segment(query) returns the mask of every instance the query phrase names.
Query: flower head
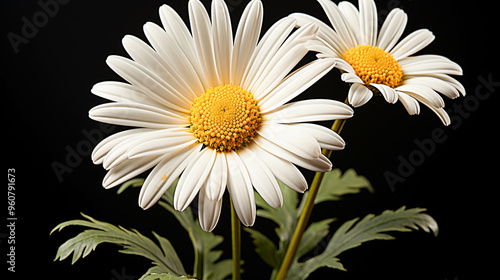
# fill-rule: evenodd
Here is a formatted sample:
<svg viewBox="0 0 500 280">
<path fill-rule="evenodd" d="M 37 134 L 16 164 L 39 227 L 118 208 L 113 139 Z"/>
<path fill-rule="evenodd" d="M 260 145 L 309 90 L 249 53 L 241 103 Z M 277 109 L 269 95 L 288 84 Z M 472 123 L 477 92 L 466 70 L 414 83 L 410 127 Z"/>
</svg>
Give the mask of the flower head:
<svg viewBox="0 0 500 280">
<path fill-rule="evenodd" d="M 407 22 L 407 15 L 400 9 L 396 8 L 389 13 L 380 30 L 378 30 L 376 6 L 374 0 L 359 0 L 359 10 L 352 4 L 348 2 L 342 2 L 337 5 L 330 0 L 318 0 L 328 17 L 333 28 L 313 17 L 302 13 L 295 13 L 290 16 L 297 19 L 299 25 L 314 23 L 319 26 L 318 37 L 307 46 L 312 50 L 319 52 L 318 56 L 324 58 L 334 58 L 337 62 L 336 67 L 342 71 L 342 80 L 351 84 L 348 96 L 349 103 L 355 107 L 363 106 L 373 97 L 373 91 L 378 92 L 390 103 L 395 103 L 399 100 L 405 107 L 410 115 L 419 114 L 420 110 L 419 102 L 430 108 L 433 112 L 437 114 L 445 125 L 449 125 L 450 119 L 444 108 L 445 104 L 438 92 L 452 99 L 465 94 L 465 89 L 460 83 L 448 75 L 462 75 L 462 70 L 459 65 L 442 56 L 436 55 L 427 55 L 411 56 L 434 41 L 434 35 L 427 29 L 418 30 L 410 34 L 400 41 Z"/>
<path fill-rule="evenodd" d="M 243 224 L 249 226 L 254 223 L 256 212 L 254 189 L 273 207 L 282 206 L 282 196 L 276 178 L 296 191 L 303 192 L 307 189 L 307 183 L 297 166 L 316 171 L 329 171 L 332 163 L 321 153 L 320 148 L 335 150 L 344 148 L 344 141 L 335 133 L 324 127 L 306 122 L 350 118 L 353 113 L 351 108 L 340 102 L 328 100 L 307 100 L 287 103 L 300 94 L 334 67 L 335 59 L 316 60 L 290 73 L 308 51 L 306 44 L 318 32 L 315 25 L 307 24 L 295 30 L 296 20 L 288 17 L 277 22 L 259 39 L 264 8 L 259 0 L 252 0 L 244 10 L 234 37 L 227 7 L 222 0 L 213 0 L 211 8 L 211 19 L 199 0 L 190 0 L 189 5 L 190 31 L 173 9 L 164 4 L 159 10 L 163 28 L 153 23 L 146 23 L 143 30 L 151 46 L 134 36 L 125 36 L 122 44 L 132 59 L 111 55 L 107 60 L 108 65 L 127 82 L 102 82 L 95 85 L 91 92 L 112 101 L 95 107 L 88 113 L 93 120 L 114 124 L 135 127 L 110 136 L 97 145 L 92 155 L 93 162 L 109 170 L 103 181 L 104 188 L 112 188 L 152 168 L 144 183 L 139 196 L 140 207 L 148 208 L 155 204 L 175 180 L 179 179 L 174 195 L 174 207 L 182 212 L 198 194 L 200 225 L 209 232 L 217 225 L 226 186 L 230 194 L 237 214 Z"/>
</svg>

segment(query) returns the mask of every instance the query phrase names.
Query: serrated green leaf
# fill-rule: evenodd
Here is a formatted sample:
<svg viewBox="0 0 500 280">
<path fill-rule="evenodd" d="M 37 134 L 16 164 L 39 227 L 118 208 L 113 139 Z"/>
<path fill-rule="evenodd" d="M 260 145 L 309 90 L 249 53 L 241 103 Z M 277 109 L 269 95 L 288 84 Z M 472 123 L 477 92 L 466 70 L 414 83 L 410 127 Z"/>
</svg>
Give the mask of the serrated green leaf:
<svg viewBox="0 0 500 280">
<path fill-rule="evenodd" d="M 279 268 L 281 261 L 278 255 L 278 250 L 273 242 L 266 236 L 260 232 L 256 230 L 249 228 L 244 228 L 244 230 L 248 232 L 253 240 L 253 244 L 255 245 L 255 250 L 262 260 L 271 267 L 276 269 Z"/>
<path fill-rule="evenodd" d="M 288 274 L 287 279 L 298 280 L 302 280 L 307 278 L 309 274 L 320 267 L 325 266 L 338 269 L 344 269 L 337 258 L 338 255 L 347 250 L 358 246 L 365 242 L 380 239 L 385 240 L 394 238 L 386 232 L 394 231 L 407 232 L 413 230 L 422 229 L 427 232 L 433 232 L 436 236 L 438 232 L 438 227 L 436 221 L 429 215 L 422 213 L 426 209 L 417 208 L 405 210 L 405 206 L 395 211 L 387 210 L 377 216 L 371 214 L 360 220 L 356 218 L 345 223 L 338 229 L 328 243 L 324 251 L 320 254 L 310 259 L 303 263 L 293 263 Z"/>
<path fill-rule="evenodd" d="M 151 273 L 144 275 L 139 279 L 142 280 L 196 280 L 196 279 L 183 276 L 175 276 L 170 274 L 164 273 Z"/>
<path fill-rule="evenodd" d="M 65 227 L 74 225 L 92 228 L 84 231 L 72 238 L 68 240 L 59 247 L 55 259 L 63 260 L 73 253 L 72 263 L 74 263 L 81 257 L 87 256 L 91 251 L 95 250 L 96 246 L 102 243 L 109 243 L 123 246 L 122 253 L 138 255 L 149 259 L 164 271 L 178 276 L 187 275 L 178 257 L 162 250 L 150 239 L 141 234 L 135 230 L 128 230 L 122 227 L 117 227 L 111 224 L 99 221 L 81 213 L 81 214 L 90 221 L 80 220 L 75 220 L 62 223 L 55 227 L 52 231 L 60 230 Z M 159 240 L 166 249 L 165 240 Z"/>
<path fill-rule="evenodd" d="M 336 219 L 330 218 L 332 219 L 328 219 L 321 221 L 312 223 L 304 232 L 300 243 L 295 256 L 295 262 L 297 260 L 317 247 L 321 240 L 327 236 L 329 232 L 329 225 Z"/>
<path fill-rule="evenodd" d="M 335 201 L 341 199 L 341 196 L 348 194 L 352 194 L 359 193 L 362 189 L 366 189 L 371 192 L 373 192 L 373 188 L 368 180 L 363 176 L 357 174 L 354 169 L 349 169 L 343 173 L 339 169 L 335 169 L 325 173 L 322 181 L 320 187 L 319 191 L 315 199 L 315 204 L 317 204 L 326 201 Z"/>
</svg>

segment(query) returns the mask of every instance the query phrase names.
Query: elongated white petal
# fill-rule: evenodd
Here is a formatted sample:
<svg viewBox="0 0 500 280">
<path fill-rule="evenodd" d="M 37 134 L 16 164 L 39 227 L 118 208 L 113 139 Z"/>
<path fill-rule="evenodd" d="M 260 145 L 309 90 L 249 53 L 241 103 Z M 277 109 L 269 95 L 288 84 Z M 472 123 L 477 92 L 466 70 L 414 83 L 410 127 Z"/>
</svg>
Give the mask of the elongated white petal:
<svg viewBox="0 0 500 280">
<path fill-rule="evenodd" d="M 236 33 L 234 43 L 231 66 L 231 82 L 234 84 L 241 84 L 241 80 L 248 66 L 248 64 L 253 54 L 259 38 L 262 25 L 263 15 L 263 9 L 261 1 L 251 1 L 246 7 L 240 19 Z"/>
<path fill-rule="evenodd" d="M 351 34 L 356 40 L 354 41 L 358 44 L 363 41 L 361 37 L 360 26 L 360 14 L 357 8 L 351 3 L 347 1 L 343 1 L 338 4 L 338 7 L 344 16 L 345 19 L 349 29 L 352 31 Z"/>
<path fill-rule="evenodd" d="M 223 199 L 213 201 L 209 199 L 206 190 L 206 186 L 202 186 L 199 193 L 198 208 L 199 223 L 202 229 L 208 232 L 210 232 L 214 229 L 218 222 L 220 216 L 222 205 Z"/>
<path fill-rule="evenodd" d="M 202 146 L 201 144 L 192 144 L 191 146 L 180 150 L 176 153 L 164 157 L 151 172 L 146 179 L 141 189 L 139 196 L 139 204 L 143 209 L 147 209 L 154 205 L 168 189 L 184 170 L 186 166 L 199 156 L 199 152 Z"/>
<path fill-rule="evenodd" d="M 296 134 L 285 125 L 274 123 L 264 123 L 258 131 L 258 134 L 277 145 L 301 157 L 308 158 L 318 158 L 321 152 L 320 147 L 317 141 L 310 135 L 306 135 Z"/>
<path fill-rule="evenodd" d="M 318 59 L 301 68 L 290 75 L 280 84 L 260 101 L 260 106 L 263 113 L 271 111 L 291 100 L 300 94 L 321 78 L 333 68 L 335 64 L 335 59 Z"/>
<path fill-rule="evenodd" d="M 308 51 L 305 46 L 309 39 L 316 33 L 317 27 L 311 24 L 302 27 L 297 30 L 284 42 L 264 68 L 261 73 L 257 75 L 259 78 L 253 81 L 249 90 L 254 93 L 257 99 L 260 99 L 264 97 L 274 88 L 278 85 L 282 85 L 285 77 L 307 53 Z"/>
<path fill-rule="evenodd" d="M 114 187 L 123 183 L 135 177 L 148 170 L 157 164 L 161 159 L 161 157 L 145 157 L 141 158 L 135 159 L 130 159 L 115 167 L 108 171 L 106 175 L 103 180 L 103 187 L 107 189 Z"/>
<path fill-rule="evenodd" d="M 404 75 L 422 75 L 439 74 L 462 75 L 462 70 L 460 66 L 454 62 L 445 57 L 438 55 L 421 55 L 417 56 L 408 57 L 399 61 L 398 62 L 402 68 Z"/>
<path fill-rule="evenodd" d="M 403 84 L 403 85 L 396 88 L 398 89 L 396 90 L 405 92 L 411 96 L 415 97 L 417 95 L 427 100 L 433 106 L 437 108 L 443 108 L 445 105 L 444 101 L 439 94 L 438 94 L 426 85 L 425 85 L 424 85 Z"/>
<path fill-rule="evenodd" d="M 105 157 L 116 145 L 118 145 L 127 139 L 131 137 L 152 131 L 153 130 L 141 128 L 131 129 L 119 132 L 107 137 L 97 144 L 92 153 L 91 157 L 94 164 L 102 164 Z"/>
<path fill-rule="evenodd" d="M 254 223 L 256 215 L 256 208 L 254 192 L 251 183 L 250 177 L 244 164 L 236 152 L 233 151 L 226 154 L 228 169 L 228 176 L 227 187 L 232 199 L 235 211 L 241 222 L 246 226 L 252 226 Z"/>
<path fill-rule="evenodd" d="M 207 180 L 206 187 L 206 196 L 209 200 L 214 201 L 221 200 L 225 191 L 227 183 L 227 174 L 228 170 L 226 157 L 224 153 L 217 153 L 211 172 Z"/>
<path fill-rule="evenodd" d="M 180 76 L 191 87 L 193 92 L 200 94 L 209 86 L 208 82 L 203 73 L 202 67 L 197 55 L 192 37 L 186 38 L 187 35 L 180 35 L 180 31 L 167 33 L 160 27 L 154 23 L 148 22 L 143 27 L 146 37 L 153 47 L 162 57 L 165 61 L 167 66 L 171 67 L 176 76 Z M 171 28 L 179 28 L 176 30 L 182 30 L 186 27 L 179 27 L 179 23 L 176 22 Z M 167 13 L 170 15 L 169 19 L 175 19 L 178 15 L 173 16 L 173 13 Z"/>
<path fill-rule="evenodd" d="M 448 126 L 451 122 L 451 120 L 447 112 L 442 108 L 435 107 L 429 100 L 417 94 L 411 94 L 410 92 L 410 96 L 411 96 L 430 109 L 437 115 L 445 126 Z"/>
<path fill-rule="evenodd" d="M 420 107 L 418 101 L 406 93 L 402 92 L 400 92 L 396 90 L 399 100 L 404 106 L 409 114 L 412 115 L 418 115 L 420 112 Z"/>
<path fill-rule="evenodd" d="M 184 112 L 189 112 L 189 105 L 180 97 L 178 92 L 154 73 L 148 69 L 134 61 L 118 56 L 109 56 L 106 61 L 110 67 L 118 74 L 130 83 L 152 98 L 170 108 Z"/>
<path fill-rule="evenodd" d="M 289 161 L 286 160 L 274 155 L 263 149 L 256 144 L 249 147 L 269 168 L 276 178 L 286 185 L 290 188 L 298 192 L 302 193 L 307 190 L 308 186 L 307 182 L 302 174 L 298 168 Z"/>
<path fill-rule="evenodd" d="M 333 1 L 327 0 L 318 0 L 328 17 L 334 29 L 340 37 L 342 41 L 338 43 L 341 45 L 341 53 L 345 52 L 350 48 L 359 44 L 355 41 L 356 37 L 352 35 L 352 31 L 348 27 L 347 21 L 342 13 L 338 7 Z"/>
<path fill-rule="evenodd" d="M 270 206 L 274 208 L 278 208 L 282 206 L 283 202 L 283 198 L 278 184 L 276 179 L 273 174 L 264 162 L 254 153 L 250 149 L 244 148 L 237 152 L 246 167 L 253 186 L 255 189 L 261 196 Z"/>
<path fill-rule="evenodd" d="M 332 150 L 342 150 L 345 146 L 345 141 L 336 133 L 330 129 L 320 125 L 304 123 L 299 123 L 297 124 L 286 124 L 290 127 L 289 129 L 295 132 L 297 135 L 302 134 L 310 135 L 315 138 L 318 142 L 321 148 Z"/>
<path fill-rule="evenodd" d="M 197 53 L 200 60 L 204 75 L 211 86 L 215 86 L 219 84 L 219 78 L 215 62 L 213 46 L 212 26 L 208 14 L 203 5 L 199 0 L 191 0 L 189 3 L 189 16 L 191 29 Z"/>
<path fill-rule="evenodd" d="M 342 73 L 341 77 L 342 81 L 346 82 L 347 83 L 356 83 L 363 84 L 364 82 L 356 74 L 352 73 L 344 72 L 346 73 Z"/>
<path fill-rule="evenodd" d="M 190 163 L 188 165 L 184 171 L 184 174 L 180 177 L 174 196 L 173 204 L 176 210 L 183 211 L 187 208 L 198 192 L 202 185 L 206 181 L 215 160 L 216 151 L 212 149 L 206 148 L 200 152 L 198 157 Z"/>
<path fill-rule="evenodd" d="M 161 55 L 160 55 L 144 42 L 135 36 L 128 35 L 123 38 L 122 43 L 126 51 L 127 51 L 134 61 L 140 64 L 154 73 L 163 80 L 166 84 L 170 85 L 170 92 L 174 93 L 176 98 L 186 106 L 188 106 L 192 103 L 192 99 L 195 95 L 189 84 L 182 78 L 172 66 L 167 63 Z"/>
<path fill-rule="evenodd" d="M 371 83 L 370 85 L 374 87 L 379 90 L 379 91 L 387 102 L 393 104 L 397 102 L 398 101 L 398 97 L 394 89 L 388 86 L 381 84 Z"/>
<path fill-rule="evenodd" d="M 118 143 L 107 153 L 102 162 L 103 166 L 106 170 L 113 168 L 128 159 L 126 151 L 132 146 L 144 139 L 148 139 L 150 133 L 140 133 L 142 134 L 137 134 L 130 136 Z"/>
<path fill-rule="evenodd" d="M 226 4 L 221 0 L 213 0 L 211 9 L 212 21 L 212 29 L 214 48 L 214 54 L 217 71 L 219 74 L 219 83 L 224 84 L 230 83 L 230 73 L 231 59 L 233 44 L 231 21 Z"/>
<path fill-rule="evenodd" d="M 367 103 L 373 96 L 373 95 L 372 91 L 362 84 L 360 84 L 356 83 L 351 85 L 348 95 L 348 103 L 355 107 L 359 107 Z"/>
<path fill-rule="evenodd" d="M 155 107 L 136 103 L 106 103 L 92 108 L 89 112 L 89 117 L 97 121 L 113 124 L 136 127 L 154 128 L 158 129 L 171 128 L 188 125 L 187 117 L 183 117 L 172 112 Z"/>
<path fill-rule="evenodd" d="M 359 0 L 360 20 L 360 24 L 361 34 L 364 41 L 360 42 L 360 44 L 373 46 L 376 45 L 378 24 L 377 23 L 377 11 L 375 3 L 373 0 Z"/>
<path fill-rule="evenodd" d="M 313 171 L 320 172 L 326 172 L 331 170 L 332 165 L 330 161 L 326 157 L 321 154 L 318 158 L 304 158 L 297 155 L 281 147 L 270 141 L 265 138 L 259 135 L 254 138 L 254 142 L 261 148 L 274 155 L 290 162 L 299 166 Z"/>
<path fill-rule="evenodd" d="M 406 14 L 402 9 L 396 8 L 389 13 L 382 26 L 378 37 L 377 46 L 383 50 L 388 51 L 392 49 L 396 44 L 399 40 L 405 29 L 408 19 Z"/>
<path fill-rule="evenodd" d="M 132 158 L 137 157 L 157 155 L 161 155 L 175 152 L 196 142 L 197 140 L 190 131 L 189 133 L 186 128 L 181 128 L 177 129 L 170 129 L 160 130 L 149 133 L 149 139 L 141 139 L 141 141 L 128 149 L 126 153 L 128 157 Z"/>
<path fill-rule="evenodd" d="M 289 103 L 281 106 L 270 113 L 266 113 L 264 117 L 265 121 L 283 123 L 308 122 L 350 118 L 353 114 L 353 110 L 347 105 L 341 102 L 327 99 L 313 99 L 309 100 L 306 100 Z"/>
<path fill-rule="evenodd" d="M 427 86 L 438 92 L 439 92 L 448 97 L 454 99 L 460 96 L 458 89 L 451 83 L 447 81 L 440 79 L 436 77 L 423 77 L 425 76 L 420 77 L 416 77 L 407 79 L 404 82 L 405 85 L 422 85 Z"/>
<path fill-rule="evenodd" d="M 435 37 L 432 32 L 426 29 L 420 29 L 410 34 L 396 45 L 389 53 L 398 61 L 411 55 L 419 51 L 425 47 L 433 41 Z"/>
<path fill-rule="evenodd" d="M 153 99 L 146 95 L 138 89 L 131 85 L 126 83 L 110 81 L 104 81 L 106 82 L 101 82 L 94 85 L 91 90 L 92 93 L 100 97 L 113 101 L 127 103 L 139 103 L 154 106 L 160 107 L 161 105 Z"/>
<path fill-rule="evenodd" d="M 241 82 L 242 87 L 251 91 L 254 93 L 255 98 L 259 98 L 252 90 L 254 86 L 271 60 L 273 59 L 276 53 L 283 43 L 294 29 L 296 22 L 294 18 L 286 17 L 281 19 L 271 26 L 259 42 L 249 63 L 249 67 L 245 72 Z"/>
</svg>

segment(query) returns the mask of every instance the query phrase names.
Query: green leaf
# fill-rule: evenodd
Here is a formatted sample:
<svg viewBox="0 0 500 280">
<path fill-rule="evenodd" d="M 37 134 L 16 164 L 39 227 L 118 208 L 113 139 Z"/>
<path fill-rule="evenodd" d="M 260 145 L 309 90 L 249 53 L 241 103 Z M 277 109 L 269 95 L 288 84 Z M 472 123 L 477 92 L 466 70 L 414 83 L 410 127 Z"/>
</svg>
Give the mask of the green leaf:
<svg viewBox="0 0 500 280">
<path fill-rule="evenodd" d="M 204 280 L 222 280 L 232 273 L 232 260 L 219 260 L 222 254 L 221 250 L 214 250 L 219 244 L 223 242 L 224 238 L 210 232 L 206 232 L 202 230 L 197 219 L 195 219 L 190 206 L 181 212 L 174 209 L 173 204 L 173 199 L 178 180 L 175 180 L 169 188 L 164 194 L 158 204 L 172 214 L 178 220 L 181 225 L 188 233 L 193 245 L 195 253 L 194 277 Z M 136 187 L 140 186 L 145 181 L 142 179 L 133 179 L 123 184 L 120 189 L 122 191 L 131 186 Z M 167 240 L 157 236 L 164 251 L 175 254 L 175 251 Z"/>
<path fill-rule="evenodd" d="M 325 173 L 322 181 L 320 187 L 319 191 L 315 199 L 315 204 L 317 204 L 326 201 L 335 201 L 341 199 L 341 196 L 348 194 L 352 194 L 359 193 L 362 189 L 366 189 L 371 192 L 373 192 L 373 188 L 368 180 L 363 176 L 357 174 L 354 169 L 349 169 L 343 173 L 339 169 L 335 169 Z"/>
<path fill-rule="evenodd" d="M 406 232 L 420 228 L 427 232 L 433 232 L 436 236 L 438 232 L 438 227 L 436 221 L 430 216 L 423 213 L 426 209 L 416 208 L 406 210 L 405 207 L 402 207 L 395 211 L 387 210 L 377 216 L 371 214 L 360 220 L 357 218 L 344 223 L 335 233 L 328 243 L 324 251 L 320 254 L 310 259 L 303 263 L 293 263 L 289 271 L 287 279 L 299 280 L 306 279 L 310 273 L 319 268 L 324 266 L 344 270 L 342 265 L 337 258 L 338 255 L 347 250 L 358 246 L 365 242 L 373 240 L 386 240 L 394 238 L 386 232 L 395 231 Z"/>
<path fill-rule="evenodd" d="M 109 243 L 123 246 L 122 253 L 142 256 L 149 259 L 164 271 L 178 276 L 186 274 L 181 262 L 170 243 L 164 238 L 158 236 L 157 234 L 153 233 L 160 243 L 161 248 L 156 245 L 152 240 L 144 236 L 135 230 L 128 230 L 122 227 L 117 227 L 111 224 L 99 221 L 83 214 L 81 215 L 89 220 L 74 220 L 61 223 L 52 230 L 51 234 L 55 231 L 60 230 L 68 226 L 76 225 L 91 228 L 82 232 L 76 236 L 68 240 L 59 247 L 55 259 L 64 260 L 73 253 L 72 264 L 76 262 L 80 257 L 86 257 L 91 251 L 95 250 L 96 246 L 102 243 Z"/>
<path fill-rule="evenodd" d="M 262 260 L 271 267 L 276 269 L 280 267 L 281 261 L 278 256 L 278 250 L 273 242 L 266 236 L 260 232 L 256 230 L 249 228 L 244 228 L 244 230 L 250 233 L 252 239 L 256 249 L 255 250 Z"/>
<path fill-rule="evenodd" d="M 170 274 L 164 273 L 149 273 L 145 275 L 144 275 L 139 279 L 142 280 L 192 280 L 197 280 L 193 278 L 188 278 L 184 276 L 175 276 Z"/>
</svg>

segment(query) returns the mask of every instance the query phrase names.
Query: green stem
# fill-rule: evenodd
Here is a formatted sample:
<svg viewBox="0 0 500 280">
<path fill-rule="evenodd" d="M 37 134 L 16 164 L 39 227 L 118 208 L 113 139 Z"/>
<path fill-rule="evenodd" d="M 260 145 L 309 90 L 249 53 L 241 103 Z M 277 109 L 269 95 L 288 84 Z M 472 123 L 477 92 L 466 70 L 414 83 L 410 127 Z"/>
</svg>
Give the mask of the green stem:
<svg viewBox="0 0 500 280">
<path fill-rule="evenodd" d="M 280 268 L 278 272 L 272 279 L 282 280 L 286 279 L 286 276 L 295 257 L 296 252 L 298 248 L 303 234 L 306 228 L 314 206 L 314 202 L 320 187 L 324 174 L 323 172 L 316 172 L 315 176 L 312 182 L 307 196 L 305 205 L 303 210 L 291 241 L 289 245 L 282 263 Z M 337 133 L 340 133 L 346 121 L 345 118 L 341 120 L 336 120 L 333 124 L 331 129 Z M 332 151 L 323 149 L 323 155 L 329 158 L 331 155 Z"/>
<path fill-rule="evenodd" d="M 231 217 L 232 239 L 232 252 L 233 270 L 233 274 L 232 280 L 240 280 L 240 276 L 241 274 L 240 270 L 241 256 L 241 226 L 240 221 L 236 213 L 232 200 L 230 198 L 231 210 Z"/>
</svg>

